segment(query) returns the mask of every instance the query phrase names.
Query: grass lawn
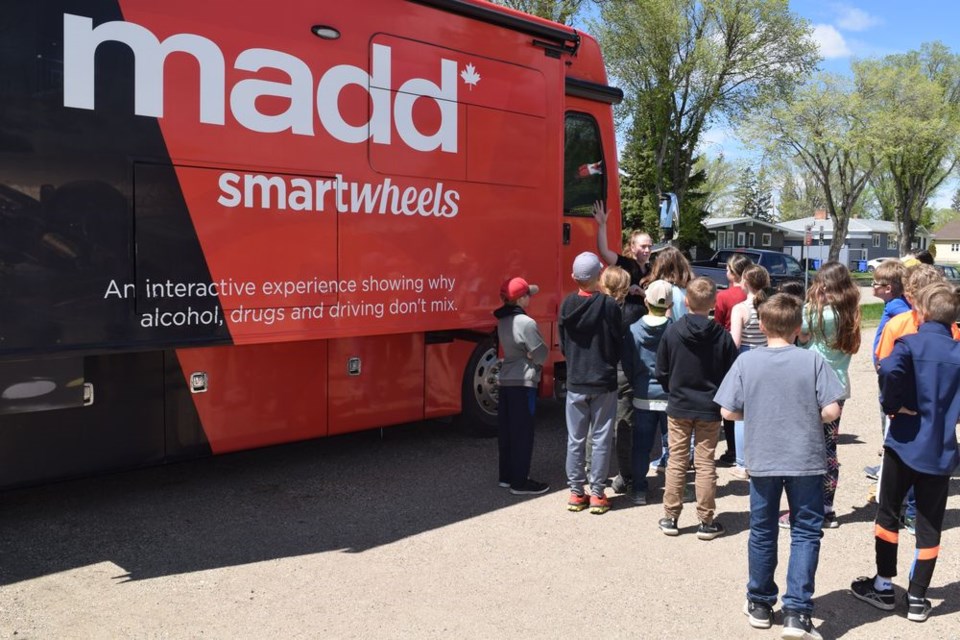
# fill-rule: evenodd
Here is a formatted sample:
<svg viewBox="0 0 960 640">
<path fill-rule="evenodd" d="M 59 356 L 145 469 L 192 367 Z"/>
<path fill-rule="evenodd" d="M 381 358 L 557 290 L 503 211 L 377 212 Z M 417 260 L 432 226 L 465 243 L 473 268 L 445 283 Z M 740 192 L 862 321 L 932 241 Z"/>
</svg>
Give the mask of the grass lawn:
<svg viewBox="0 0 960 640">
<path fill-rule="evenodd" d="M 877 327 L 883 312 L 884 304 L 885 303 L 880 302 L 876 303 L 866 304 L 861 306 L 861 312 L 862 316 L 861 327 Z"/>
</svg>

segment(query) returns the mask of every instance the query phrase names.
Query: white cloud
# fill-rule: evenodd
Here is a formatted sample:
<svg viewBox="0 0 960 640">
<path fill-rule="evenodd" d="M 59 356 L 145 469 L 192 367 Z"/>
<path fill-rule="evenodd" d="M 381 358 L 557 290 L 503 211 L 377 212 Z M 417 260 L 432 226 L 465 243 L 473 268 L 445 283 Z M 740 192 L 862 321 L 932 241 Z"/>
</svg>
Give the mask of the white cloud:
<svg viewBox="0 0 960 640">
<path fill-rule="evenodd" d="M 837 26 L 844 30 L 857 32 L 866 30 L 878 25 L 882 22 L 878 17 L 871 15 L 860 9 L 846 5 L 835 5 L 838 15 L 836 22 Z"/>
<path fill-rule="evenodd" d="M 836 28 L 831 25 L 823 24 L 816 24 L 813 29 L 812 38 L 817 45 L 822 56 L 827 59 L 848 57 L 851 55 L 851 51 L 844 38 Z"/>
</svg>

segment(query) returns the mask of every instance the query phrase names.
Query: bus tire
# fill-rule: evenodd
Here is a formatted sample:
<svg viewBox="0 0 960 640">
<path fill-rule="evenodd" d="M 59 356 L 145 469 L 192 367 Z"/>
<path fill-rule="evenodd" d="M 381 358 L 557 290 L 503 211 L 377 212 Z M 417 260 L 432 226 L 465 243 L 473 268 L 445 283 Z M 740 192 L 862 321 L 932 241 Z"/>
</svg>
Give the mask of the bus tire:
<svg viewBox="0 0 960 640">
<path fill-rule="evenodd" d="M 497 413 L 499 389 L 499 373 L 501 364 L 494 339 L 490 335 L 479 342 L 472 353 L 464 372 L 462 384 L 461 413 L 457 419 L 457 424 L 466 432 L 477 437 L 496 437 L 498 428 L 498 417 Z"/>
</svg>

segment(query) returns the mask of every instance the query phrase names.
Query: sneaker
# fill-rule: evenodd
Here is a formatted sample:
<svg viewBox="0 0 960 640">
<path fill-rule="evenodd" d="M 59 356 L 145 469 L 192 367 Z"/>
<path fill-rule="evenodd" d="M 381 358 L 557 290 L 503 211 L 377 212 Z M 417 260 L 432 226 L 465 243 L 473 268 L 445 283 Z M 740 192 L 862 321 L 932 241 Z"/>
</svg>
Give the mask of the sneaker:
<svg viewBox="0 0 960 640">
<path fill-rule="evenodd" d="M 749 474 L 748 470 L 744 467 L 740 466 L 734 466 L 730 471 L 731 477 L 738 480 L 749 480 Z"/>
<path fill-rule="evenodd" d="M 589 500 L 587 496 L 583 494 L 579 494 L 575 492 L 571 492 L 567 504 L 567 509 L 572 512 L 578 512 L 586 509 L 589 505 Z"/>
<path fill-rule="evenodd" d="M 665 517 L 659 520 L 658 525 L 661 531 L 666 535 L 671 536 L 675 536 L 679 535 L 679 530 L 677 525 L 677 521 L 675 518 Z"/>
<path fill-rule="evenodd" d="M 731 467 L 735 465 L 736 461 L 735 456 L 730 455 L 725 453 L 716 459 L 716 467 Z"/>
<path fill-rule="evenodd" d="M 498 483 L 498 487 L 503 488 L 508 488 L 510 487 L 510 483 L 508 481 L 504 480 L 499 480 Z"/>
<path fill-rule="evenodd" d="M 865 474 L 866 478 L 876 481 L 880 470 L 880 466 L 879 465 L 875 466 L 866 466 L 863 470 Z"/>
<path fill-rule="evenodd" d="M 749 623 L 751 627 L 759 629 L 767 629 L 772 626 L 773 618 L 773 610 L 771 606 L 763 603 L 747 600 L 743 609 L 743 613 L 748 616 Z"/>
<path fill-rule="evenodd" d="M 545 493 L 550 489 L 549 485 L 545 483 L 535 481 L 528 478 L 525 482 L 518 487 L 511 487 L 510 493 L 514 495 L 537 495 Z"/>
<path fill-rule="evenodd" d="M 902 528 L 911 535 L 916 535 L 916 516 L 909 516 L 903 515 L 900 520 Z"/>
<path fill-rule="evenodd" d="M 632 500 L 634 505 L 639 506 L 647 506 L 648 502 L 646 491 L 634 491 L 632 495 Z"/>
<path fill-rule="evenodd" d="M 927 620 L 932 609 L 932 605 L 930 601 L 924 598 L 911 596 L 908 594 L 906 598 L 908 609 L 907 618 L 912 621 L 919 622 L 923 622 Z"/>
<path fill-rule="evenodd" d="M 789 516 L 791 515 L 789 511 L 781 515 L 778 520 L 778 526 L 783 529 L 790 529 L 791 525 Z"/>
<path fill-rule="evenodd" d="M 611 507 L 608 498 L 604 495 L 599 496 L 591 495 L 589 499 L 590 513 L 598 515 L 603 514 L 610 510 Z"/>
<path fill-rule="evenodd" d="M 701 540 L 711 540 L 722 535 L 725 531 L 721 523 L 715 520 L 712 524 L 708 524 L 701 522 L 697 531 L 697 538 Z"/>
<path fill-rule="evenodd" d="M 628 493 L 632 484 L 632 481 L 625 479 L 622 475 L 618 475 L 612 480 L 611 487 L 614 492 L 618 494 L 623 494 Z"/>
<path fill-rule="evenodd" d="M 823 521 L 822 526 L 823 529 L 835 529 L 839 527 L 839 522 L 835 512 L 825 512 Z"/>
<path fill-rule="evenodd" d="M 853 596 L 879 609 L 890 611 L 895 608 L 895 594 L 892 588 L 884 590 L 877 590 L 874 585 L 875 577 L 860 577 L 851 583 L 851 591 Z"/>
<path fill-rule="evenodd" d="M 822 640 L 822 636 L 814 629 L 812 621 L 809 614 L 797 612 L 789 610 L 784 610 L 783 627 L 781 638 L 786 639 Z"/>
</svg>

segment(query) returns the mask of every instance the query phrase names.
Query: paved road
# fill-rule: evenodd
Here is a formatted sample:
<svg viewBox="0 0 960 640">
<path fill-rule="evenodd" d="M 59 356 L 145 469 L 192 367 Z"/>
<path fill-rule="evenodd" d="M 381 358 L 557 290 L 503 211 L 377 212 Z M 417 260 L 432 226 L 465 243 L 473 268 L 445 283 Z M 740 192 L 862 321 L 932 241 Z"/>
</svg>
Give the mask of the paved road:
<svg viewBox="0 0 960 640">
<path fill-rule="evenodd" d="M 550 481 L 555 490 L 534 498 L 515 498 L 496 486 L 496 443 L 465 437 L 445 424 L 434 422 L 192 462 L 119 475 L 0 494 L 0 638 L 501 638 L 779 638 L 779 627 L 764 632 L 750 629 L 742 613 L 746 568 L 748 485 L 719 472 L 719 511 L 729 534 L 710 543 L 695 539 L 693 508 L 684 511 L 679 538 L 664 537 L 656 528 L 661 504 L 639 508 L 618 497 L 608 515 L 572 514 L 564 510 L 563 470 L 564 432 L 560 407 L 546 402 L 540 412 L 533 475 Z M 844 413 L 840 454 L 843 467 L 837 502 L 841 528 L 825 532 L 818 580 L 815 618 L 825 638 L 864 639 L 913 638 L 957 640 L 960 629 L 960 477 L 952 481 L 941 556 L 930 595 L 936 607 L 925 625 L 907 622 L 903 604 L 890 616 L 854 600 L 846 591 L 851 578 L 872 572 L 874 508 L 864 503 L 869 484 L 859 469 L 876 462 L 879 437 L 873 375 L 864 349 L 851 366 L 855 394 Z M 911 552 L 901 548 L 900 569 L 906 574 Z M 782 558 L 789 538 L 781 532 Z"/>
</svg>

